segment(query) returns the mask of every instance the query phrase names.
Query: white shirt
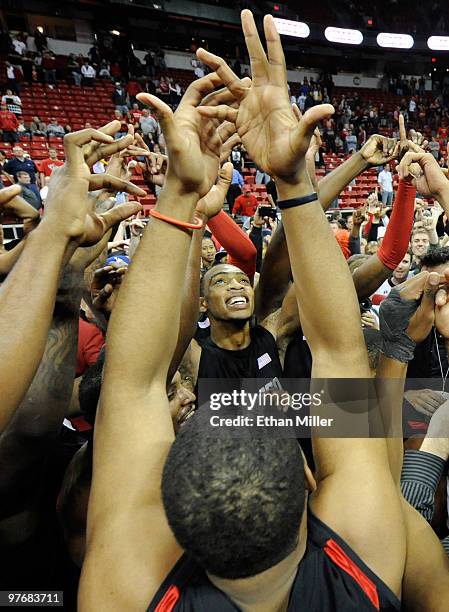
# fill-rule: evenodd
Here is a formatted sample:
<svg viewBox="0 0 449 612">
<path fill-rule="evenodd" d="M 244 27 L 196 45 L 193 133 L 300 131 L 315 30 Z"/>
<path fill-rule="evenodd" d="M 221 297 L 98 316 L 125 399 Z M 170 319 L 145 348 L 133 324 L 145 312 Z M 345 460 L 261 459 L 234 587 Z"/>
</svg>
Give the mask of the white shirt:
<svg viewBox="0 0 449 612">
<path fill-rule="evenodd" d="M 410 100 L 409 107 L 409 112 L 413 112 L 413 114 L 416 110 L 416 102 L 414 100 Z"/>
<path fill-rule="evenodd" d="M 12 66 L 8 66 L 7 69 L 7 78 L 10 79 L 15 79 L 14 67 Z"/>
<path fill-rule="evenodd" d="M 27 48 L 25 43 L 19 40 L 13 40 L 13 45 L 15 50 L 19 55 L 23 55 L 26 52 Z"/>
<path fill-rule="evenodd" d="M 392 173 L 384 170 L 381 170 L 383 171 L 379 173 L 378 180 L 379 185 L 387 192 L 393 192 L 393 184 Z"/>
<path fill-rule="evenodd" d="M 96 73 L 95 69 L 91 66 L 90 65 L 86 66 L 87 65 L 82 65 L 81 68 L 81 72 L 84 77 L 89 78 L 95 78 L 96 74 Z"/>
<path fill-rule="evenodd" d="M 304 111 L 306 99 L 306 95 L 302 94 L 298 97 L 298 105 L 300 110 L 303 111 Z"/>
</svg>

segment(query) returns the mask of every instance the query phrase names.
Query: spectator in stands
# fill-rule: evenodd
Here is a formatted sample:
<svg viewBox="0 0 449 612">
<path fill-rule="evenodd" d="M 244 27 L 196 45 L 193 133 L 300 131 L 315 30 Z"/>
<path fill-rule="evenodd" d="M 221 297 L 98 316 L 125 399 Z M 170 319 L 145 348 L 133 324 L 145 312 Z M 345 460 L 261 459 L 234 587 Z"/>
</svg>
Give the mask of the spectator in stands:
<svg viewBox="0 0 449 612">
<path fill-rule="evenodd" d="M 81 72 L 83 80 L 82 82 L 84 86 L 90 87 L 94 87 L 94 81 L 96 76 L 96 72 L 92 65 L 91 65 L 87 59 L 86 59 L 81 67 Z"/>
<path fill-rule="evenodd" d="M 47 126 L 47 136 L 58 136 L 63 137 L 65 133 L 64 128 L 63 126 L 59 124 L 55 118 L 52 118 L 50 123 Z"/>
<path fill-rule="evenodd" d="M 117 111 L 119 111 L 122 115 L 126 115 L 129 110 L 129 102 L 128 95 L 126 90 L 120 82 L 115 82 L 115 88 L 111 95 L 112 101 Z"/>
<path fill-rule="evenodd" d="M 34 116 L 30 125 L 31 129 L 32 135 L 39 135 L 46 136 L 47 132 L 47 127 L 45 123 L 46 122 L 41 121 L 39 117 L 38 116 Z"/>
<path fill-rule="evenodd" d="M 37 53 L 35 57 L 34 58 L 34 64 L 35 70 L 37 74 L 37 80 L 39 81 L 43 81 L 43 68 L 42 66 L 43 58 L 41 53 Z"/>
<path fill-rule="evenodd" d="M 131 110 L 129 112 L 129 116 L 131 117 L 134 127 L 138 129 L 140 126 L 139 122 L 140 118 L 142 115 L 142 111 L 139 107 L 138 103 L 134 103 Z"/>
<path fill-rule="evenodd" d="M 44 77 L 45 82 L 49 84 L 56 84 L 56 56 L 50 51 L 48 51 L 43 53 L 42 66 Z"/>
<path fill-rule="evenodd" d="M 244 185 L 242 188 L 242 195 L 236 198 L 232 212 L 233 216 L 241 215 L 243 222 L 243 229 L 249 229 L 250 227 L 251 216 L 253 217 L 257 208 L 258 204 L 256 196 L 251 191 L 251 185 Z"/>
<path fill-rule="evenodd" d="M 21 185 L 22 191 L 21 196 L 32 206 L 37 210 L 40 210 L 42 204 L 39 191 L 36 184 L 32 185 L 30 176 L 28 172 L 22 170 L 17 172 L 17 184 Z"/>
<path fill-rule="evenodd" d="M 349 154 L 350 153 L 357 150 L 357 138 L 355 134 L 354 134 L 352 130 L 349 130 L 348 134 L 346 137 L 347 150 Z"/>
<path fill-rule="evenodd" d="M 42 53 L 44 50 L 48 49 L 48 44 L 47 37 L 44 32 L 44 30 L 42 26 L 37 26 L 35 30 L 33 35 L 34 37 L 34 43 L 36 47 L 37 51 Z"/>
<path fill-rule="evenodd" d="M 214 265 L 215 257 L 217 251 L 214 243 L 210 237 L 204 237 L 202 241 L 201 256 L 201 274 L 203 274 Z"/>
<path fill-rule="evenodd" d="M 14 50 L 17 54 L 21 56 L 25 54 L 27 50 L 27 46 L 26 43 L 17 36 L 12 40 Z"/>
<path fill-rule="evenodd" d="M 19 138 L 17 131 L 19 124 L 18 120 L 15 114 L 8 110 L 6 104 L 2 103 L 0 113 L 0 129 L 2 132 L 2 140 L 5 142 L 17 142 Z"/>
<path fill-rule="evenodd" d="M 5 62 L 7 75 L 7 85 L 9 89 L 10 89 L 18 95 L 20 94 L 20 88 L 19 84 L 16 79 L 16 76 L 14 67 L 9 61 Z"/>
<path fill-rule="evenodd" d="M 5 152 L 0 150 L 0 189 L 4 187 L 3 180 L 3 178 L 7 178 L 10 183 L 14 183 L 14 181 L 13 177 L 8 174 L 4 169 L 4 167 L 7 161 L 7 157 Z"/>
<path fill-rule="evenodd" d="M 15 146 L 13 149 L 13 157 L 6 163 L 4 168 L 6 172 L 13 176 L 14 180 L 17 181 L 18 176 L 18 172 L 23 171 L 27 172 L 30 176 L 31 184 L 36 184 L 36 175 L 38 171 L 35 162 L 28 157 L 26 157 L 23 149 L 19 146 Z"/>
<path fill-rule="evenodd" d="M 73 76 L 74 83 L 77 87 L 81 87 L 82 78 L 80 66 L 74 54 L 73 53 L 69 55 L 67 65 L 67 69 L 69 73 Z"/>
<path fill-rule="evenodd" d="M 22 114 L 22 103 L 21 99 L 18 95 L 14 95 L 12 89 L 7 89 L 5 94 L 2 96 L 1 103 L 6 105 L 8 110 L 13 113 L 17 116 Z"/>
<path fill-rule="evenodd" d="M 412 265 L 411 270 L 420 270 L 421 264 L 421 260 L 427 253 L 429 249 L 430 245 L 430 241 L 428 233 L 424 228 L 418 228 L 413 231 L 410 243 L 413 257 Z"/>
<path fill-rule="evenodd" d="M 126 90 L 129 98 L 129 104 L 134 104 L 136 101 L 136 95 L 142 91 L 142 89 L 139 83 L 134 79 L 130 79 L 127 84 L 126 86 Z"/>
<path fill-rule="evenodd" d="M 40 181 L 41 185 L 45 185 L 45 178 L 50 177 L 54 169 L 55 168 L 63 165 L 65 163 L 57 158 L 57 151 L 54 147 L 49 147 L 48 151 L 49 157 L 45 159 L 40 162 L 41 171 L 40 176 Z"/>
<path fill-rule="evenodd" d="M 228 191 L 227 195 L 227 199 L 228 207 L 231 214 L 234 207 L 235 200 L 242 194 L 242 188 L 244 185 L 244 181 L 242 176 L 236 166 L 234 166 L 232 176 L 231 184 Z"/>
<path fill-rule="evenodd" d="M 140 128 L 144 136 L 144 140 L 149 146 L 151 142 L 157 142 L 158 124 L 157 120 L 151 115 L 148 109 L 144 108 L 142 111 L 142 115 L 139 120 Z"/>
<path fill-rule="evenodd" d="M 108 61 L 104 59 L 101 62 L 99 70 L 99 77 L 102 78 L 109 79 L 111 78 L 110 65 Z"/>
<path fill-rule="evenodd" d="M 428 149 L 432 154 L 435 158 L 438 161 L 440 157 L 440 144 L 436 136 L 433 136 L 431 140 L 428 145 Z"/>
<path fill-rule="evenodd" d="M 297 99 L 297 103 L 299 108 L 301 112 L 304 112 L 306 100 L 306 96 L 302 90 L 300 93 L 300 94 Z"/>
<path fill-rule="evenodd" d="M 393 201 L 393 181 L 390 164 L 386 164 L 383 169 L 379 174 L 378 179 L 378 185 L 379 183 L 382 199 L 382 203 L 387 206 L 391 206 Z"/>
</svg>

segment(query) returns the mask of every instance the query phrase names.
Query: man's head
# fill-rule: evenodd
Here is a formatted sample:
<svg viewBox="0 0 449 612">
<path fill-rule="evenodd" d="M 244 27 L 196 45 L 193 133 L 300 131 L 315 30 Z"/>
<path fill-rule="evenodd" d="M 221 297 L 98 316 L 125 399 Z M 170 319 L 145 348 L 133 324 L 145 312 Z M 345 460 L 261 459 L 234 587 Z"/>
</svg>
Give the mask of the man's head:
<svg viewBox="0 0 449 612">
<path fill-rule="evenodd" d="M 57 152 L 55 148 L 51 148 L 51 146 L 48 150 L 49 158 L 53 160 L 56 160 L 57 158 Z"/>
<path fill-rule="evenodd" d="M 386 165 L 385 163 L 384 170 L 385 172 L 389 172 L 391 171 L 391 167 L 389 163 L 387 163 Z"/>
<path fill-rule="evenodd" d="M 335 236 L 337 235 L 337 232 L 340 228 L 337 220 L 331 220 L 329 224 L 332 231 Z"/>
<path fill-rule="evenodd" d="M 209 269 L 203 277 L 201 285 L 201 294 L 202 298 L 200 311 L 207 312 L 211 321 L 232 321 L 244 323 L 252 317 L 254 309 L 254 291 L 247 275 L 237 267 L 227 264 L 220 264 Z"/>
<path fill-rule="evenodd" d="M 203 238 L 202 243 L 202 249 L 201 254 L 203 265 L 207 267 L 210 267 L 214 261 L 216 250 L 215 246 L 211 238 Z"/>
<path fill-rule="evenodd" d="M 393 272 L 393 278 L 398 282 L 402 282 L 407 279 L 410 269 L 412 261 L 412 256 L 410 252 L 407 252 L 402 260 L 398 265 Z"/>
<path fill-rule="evenodd" d="M 428 234 L 424 229 L 418 229 L 413 232 L 411 239 L 411 247 L 413 256 L 421 260 L 427 252 L 429 248 L 430 242 Z"/>
<path fill-rule="evenodd" d="M 447 269 L 449 261 L 449 247 L 432 247 L 421 259 L 421 264 L 422 270 L 435 271 L 441 273 Z"/>
<path fill-rule="evenodd" d="M 144 117 L 148 117 L 150 114 L 149 110 L 147 108 L 143 108 L 145 109 L 142 109 L 142 114 Z"/>
<path fill-rule="evenodd" d="M 281 445 L 274 439 L 243 439 L 236 437 L 217 438 L 211 443 L 204 421 L 210 417 L 202 416 L 200 411 L 182 427 L 170 450 L 164 469 L 162 480 L 162 497 L 168 521 L 177 541 L 210 574 L 227 579 L 235 579 L 253 576 L 274 566 L 294 551 L 298 544 L 301 521 L 305 510 L 306 489 L 303 457 L 296 439 L 284 439 Z"/>
<path fill-rule="evenodd" d="M 6 92 L 5 96 L 6 95 L 9 96 L 13 96 L 13 93 L 11 89 L 7 89 Z"/>
<path fill-rule="evenodd" d="M 242 193 L 248 198 L 251 193 L 251 186 L 246 184 L 244 184 L 242 188 Z"/>
<path fill-rule="evenodd" d="M 31 182 L 31 178 L 28 172 L 24 171 L 21 171 L 17 172 L 17 179 L 19 183 L 24 184 L 30 184 Z"/>
<path fill-rule="evenodd" d="M 0 150 L 0 162 L 3 162 L 6 158 L 6 154 L 5 152 Z"/>
</svg>

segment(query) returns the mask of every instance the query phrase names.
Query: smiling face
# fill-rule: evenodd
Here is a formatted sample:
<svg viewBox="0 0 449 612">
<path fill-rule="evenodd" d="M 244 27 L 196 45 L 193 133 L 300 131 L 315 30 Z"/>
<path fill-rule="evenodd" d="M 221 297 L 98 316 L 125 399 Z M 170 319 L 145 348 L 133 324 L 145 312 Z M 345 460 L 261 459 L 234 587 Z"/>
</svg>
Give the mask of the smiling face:
<svg viewBox="0 0 449 612">
<path fill-rule="evenodd" d="M 422 257 L 428 252 L 430 241 L 427 232 L 416 232 L 411 239 L 411 246 L 414 257 Z"/>
<path fill-rule="evenodd" d="M 214 260 L 216 252 L 215 246 L 212 240 L 208 238 L 202 239 L 202 247 L 201 254 L 203 265 L 208 268 L 211 266 Z"/>
<path fill-rule="evenodd" d="M 403 259 L 393 272 L 393 276 L 396 280 L 401 282 L 406 279 L 410 270 L 411 264 L 411 257 L 409 253 L 406 253 Z"/>
<path fill-rule="evenodd" d="M 204 296 L 202 308 L 208 312 L 209 318 L 219 321 L 246 321 L 250 319 L 254 310 L 254 292 L 249 279 L 247 275 L 238 268 L 228 264 L 223 264 L 214 267 L 206 273 L 203 281 L 204 289 Z"/>
</svg>

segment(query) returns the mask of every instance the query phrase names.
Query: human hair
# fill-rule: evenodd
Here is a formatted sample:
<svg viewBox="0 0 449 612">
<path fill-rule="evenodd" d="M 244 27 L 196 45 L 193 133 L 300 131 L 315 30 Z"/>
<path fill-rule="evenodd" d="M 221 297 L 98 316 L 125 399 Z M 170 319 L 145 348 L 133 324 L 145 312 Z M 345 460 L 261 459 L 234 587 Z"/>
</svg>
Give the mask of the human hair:
<svg viewBox="0 0 449 612">
<path fill-rule="evenodd" d="M 93 426 L 95 422 L 96 413 L 100 395 L 102 383 L 105 358 L 105 349 L 101 349 L 96 362 L 86 370 L 81 380 L 78 394 L 80 409 L 84 417 L 89 424 Z"/>
<path fill-rule="evenodd" d="M 364 328 L 363 333 L 367 350 L 368 356 L 369 366 L 371 370 L 377 370 L 378 365 L 381 351 L 383 345 L 381 332 L 379 330 L 372 328 Z"/>
<path fill-rule="evenodd" d="M 27 175 L 25 176 L 30 176 L 28 172 L 24 170 L 20 170 L 17 172 L 17 176 L 23 175 L 21 176 Z"/>
<path fill-rule="evenodd" d="M 444 247 L 437 246 L 429 248 L 426 254 L 421 258 L 421 267 L 431 268 L 436 267 L 443 264 L 449 263 L 449 247 Z"/>
<path fill-rule="evenodd" d="M 293 438 L 280 441 L 268 436 L 264 439 L 242 438 L 236 433 L 212 440 L 207 434 L 208 413 L 200 411 L 182 427 L 171 448 L 164 467 L 162 481 L 162 499 L 169 524 L 178 542 L 207 572 L 221 578 L 235 579 L 253 576 L 274 566 L 290 554 L 297 546 L 300 526 L 305 504 L 305 487 L 304 464 L 298 442 Z"/>
</svg>

